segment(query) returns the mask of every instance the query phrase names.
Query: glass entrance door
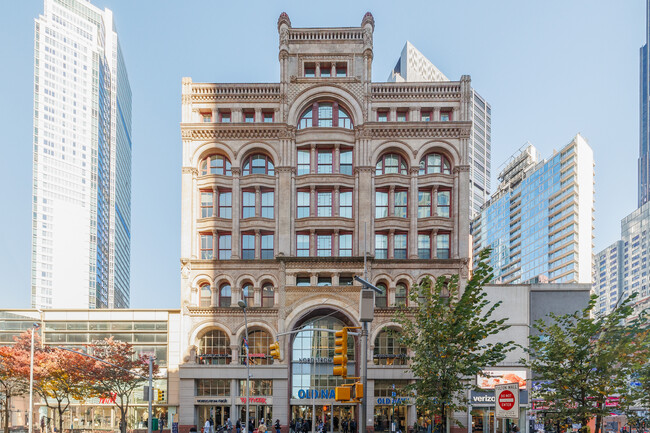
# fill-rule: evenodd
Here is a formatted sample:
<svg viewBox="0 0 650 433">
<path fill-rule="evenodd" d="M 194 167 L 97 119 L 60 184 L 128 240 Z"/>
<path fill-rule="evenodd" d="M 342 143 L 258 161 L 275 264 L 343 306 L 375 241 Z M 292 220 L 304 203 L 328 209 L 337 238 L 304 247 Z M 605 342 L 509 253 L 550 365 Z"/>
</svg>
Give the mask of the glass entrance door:
<svg viewBox="0 0 650 433">
<path fill-rule="evenodd" d="M 199 406 L 199 426 L 205 426 L 205 421 L 212 417 L 214 424 L 213 428 L 222 425 L 226 424 L 227 419 L 230 418 L 230 406 Z"/>
</svg>

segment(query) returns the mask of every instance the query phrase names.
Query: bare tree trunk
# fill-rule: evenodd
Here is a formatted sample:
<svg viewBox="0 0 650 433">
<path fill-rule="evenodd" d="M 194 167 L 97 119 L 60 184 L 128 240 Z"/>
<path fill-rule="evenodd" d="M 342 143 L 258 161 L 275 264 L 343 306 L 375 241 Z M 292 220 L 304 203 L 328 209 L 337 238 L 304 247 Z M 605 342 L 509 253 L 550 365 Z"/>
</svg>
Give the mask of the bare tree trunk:
<svg viewBox="0 0 650 433">
<path fill-rule="evenodd" d="M 4 431 L 5 433 L 9 433 L 9 423 L 10 409 L 9 411 L 10 404 L 10 400 L 11 398 L 8 393 L 6 395 L 4 413 L 5 411 L 4 422 Z"/>
<path fill-rule="evenodd" d="M 63 415 L 64 409 L 63 411 L 60 405 L 57 408 L 57 410 L 59 418 L 58 423 L 59 421 L 59 433 L 63 433 Z"/>
<path fill-rule="evenodd" d="M 128 409 L 128 407 L 119 406 L 120 412 L 120 432 L 122 433 L 126 433 L 127 431 L 127 422 L 126 417 Z"/>
</svg>

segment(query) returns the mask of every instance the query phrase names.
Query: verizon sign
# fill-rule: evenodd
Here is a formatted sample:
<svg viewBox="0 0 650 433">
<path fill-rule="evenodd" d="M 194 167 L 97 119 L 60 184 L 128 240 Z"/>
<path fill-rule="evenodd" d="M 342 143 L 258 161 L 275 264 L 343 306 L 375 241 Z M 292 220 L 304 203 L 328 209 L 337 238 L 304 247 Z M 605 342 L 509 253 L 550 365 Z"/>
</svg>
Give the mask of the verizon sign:
<svg viewBox="0 0 650 433">
<path fill-rule="evenodd" d="M 498 419 L 519 419 L 519 383 L 509 383 L 507 384 L 503 384 L 495 385 L 496 417 Z"/>
</svg>

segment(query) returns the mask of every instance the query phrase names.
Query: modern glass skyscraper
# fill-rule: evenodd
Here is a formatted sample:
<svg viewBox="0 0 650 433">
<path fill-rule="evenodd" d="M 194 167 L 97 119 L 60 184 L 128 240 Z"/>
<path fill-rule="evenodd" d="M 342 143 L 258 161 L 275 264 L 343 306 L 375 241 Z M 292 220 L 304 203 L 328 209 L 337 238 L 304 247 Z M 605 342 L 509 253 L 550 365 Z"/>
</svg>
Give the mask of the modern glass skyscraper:
<svg viewBox="0 0 650 433">
<path fill-rule="evenodd" d="M 125 308 L 129 306 L 130 286 L 131 129 L 131 90 L 111 11 L 107 9 L 101 10 L 84 0 L 44 0 L 44 13 L 35 20 L 34 129 L 33 152 L 32 306 L 44 308 Z"/>
<path fill-rule="evenodd" d="M 650 56 L 648 51 L 650 43 L 650 0 L 647 0 L 646 11 L 646 44 L 640 48 L 640 139 L 638 169 L 638 208 L 650 200 L 650 137 L 649 133 L 650 127 L 650 112 L 649 108 L 650 100 Z"/>
<path fill-rule="evenodd" d="M 509 162 L 499 176 L 501 182 L 497 191 L 482 209 L 480 214 L 472 223 L 474 257 L 485 248 L 491 247 L 490 265 L 494 268 L 495 283 L 547 282 L 552 283 L 591 283 L 592 256 L 593 210 L 594 191 L 593 184 L 593 153 L 583 136 L 577 135 L 571 142 L 547 160 L 540 161 L 536 149 L 531 145 Z"/>
<path fill-rule="evenodd" d="M 470 118 L 472 125 L 470 136 L 468 153 L 470 169 L 470 187 L 469 202 L 470 218 L 474 218 L 480 211 L 481 207 L 488 199 L 490 195 L 491 173 L 491 108 L 489 103 L 472 88 L 472 102 L 470 106 Z M 392 82 L 416 82 L 449 81 L 447 77 L 412 44 L 407 41 L 398 60 L 387 81 Z"/>
</svg>

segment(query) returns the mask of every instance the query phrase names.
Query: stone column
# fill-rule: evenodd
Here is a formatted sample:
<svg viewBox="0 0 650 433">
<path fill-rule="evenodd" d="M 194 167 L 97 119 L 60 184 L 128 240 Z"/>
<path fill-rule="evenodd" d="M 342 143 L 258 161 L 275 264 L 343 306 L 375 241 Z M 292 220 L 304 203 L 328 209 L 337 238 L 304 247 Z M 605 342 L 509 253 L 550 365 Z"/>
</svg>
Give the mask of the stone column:
<svg viewBox="0 0 650 433">
<path fill-rule="evenodd" d="M 334 148 L 332 166 L 332 172 L 335 173 L 340 173 L 340 144 L 336 143 Z"/>
<path fill-rule="evenodd" d="M 419 167 L 410 167 L 410 183 L 411 185 L 410 189 L 409 210 L 410 224 L 408 252 L 408 257 L 411 259 L 418 259 L 417 246 L 418 222 L 418 177 Z"/>
<path fill-rule="evenodd" d="M 436 121 L 440 121 L 440 107 L 434 107 L 433 110 L 433 115 L 432 113 L 433 119 L 431 120 Z"/>
<path fill-rule="evenodd" d="M 313 272 L 311 273 L 310 274 L 310 282 L 311 286 L 317 286 L 318 281 L 318 277 L 317 273 Z"/>
<path fill-rule="evenodd" d="M 241 236 L 240 229 L 241 207 L 240 176 L 240 168 L 232 167 L 232 175 L 233 179 L 232 186 L 232 235 L 231 239 L 232 245 L 232 259 L 239 259 L 241 256 Z"/>
<path fill-rule="evenodd" d="M 317 173 L 317 155 L 316 144 L 312 144 L 310 150 L 310 173 Z"/>
<path fill-rule="evenodd" d="M 310 253 L 309 255 L 313 257 L 316 256 L 316 249 L 317 251 L 316 242 L 316 237 L 315 230 L 311 228 L 310 233 Z"/>
<path fill-rule="evenodd" d="M 396 107 L 392 107 L 389 111 L 389 116 L 388 121 L 390 122 L 394 122 L 397 120 L 396 115 Z"/>
<path fill-rule="evenodd" d="M 431 240 L 432 246 L 431 244 L 432 257 L 433 259 L 437 258 L 437 234 L 438 230 L 434 228 L 431 232 Z"/>
<path fill-rule="evenodd" d="M 212 187 L 213 201 L 213 217 L 219 217 L 219 210 L 218 206 L 219 196 L 219 191 L 218 187 L 214 186 Z"/>
<path fill-rule="evenodd" d="M 334 188 L 333 192 L 332 203 L 332 216 L 340 216 L 340 190 L 338 185 L 337 184 Z"/>
<path fill-rule="evenodd" d="M 411 107 L 409 111 L 408 120 L 411 121 L 420 121 L 420 107 Z"/>
<path fill-rule="evenodd" d="M 255 236 L 254 249 L 255 247 L 254 255 L 255 259 L 260 259 L 261 251 L 261 238 L 260 231 L 259 229 L 255 229 Z"/>
<path fill-rule="evenodd" d="M 218 257 L 218 230 L 214 229 L 212 230 L 213 256 L 213 260 L 216 260 Z"/>
<path fill-rule="evenodd" d="M 258 286 L 253 288 L 254 292 L 254 301 L 253 299 L 254 306 L 261 306 L 261 287 Z"/>
<path fill-rule="evenodd" d="M 394 238 L 395 232 L 394 228 L 389 230 L 388 239 L 388 245 L 387 258 L 389 259 L 393 259 L 394 257 Z"/>
<path fill-rule="evenodd" d="M 261 189 L 258 185 L 255 188 L 255 216 L 260 218 L 261 214 Z"/>
<path fill-rule="evenodd" d="M 254 121 L 255 122 L 263 122 L 262 112 L 261 108 L 255 108 Z"/>
<path fill-rule="evenodd" d="M 320 77 L 320 62 L 316 62 L 315 67 L 315 75 L 316 77 Z"/>
<path fill-rule="evenodd" d="M 218 304 L 218 299 L 219 289 L 215 284 L 211 285 L 211 295 L 210 306 L 211 308 L 215 308 Z"/>
<path fill-rule="evenodd" d="M 437 208 L 438 198 L 438 186 L 436 185 L 434 186 L 433 186 L 431 191 L 432 209 L 432 216 L 438 216 Z"/>
<path fill-rule="evenodd" d="M 332 238 L 332 256 L 337 257 L 339 254 L 339 229 L 335 230 L 334 231 Z"/>
<path fill-rule="evenodd" d="M 395 200 L 395 187 L 396 186 L 392 185 L 389 187 L 388 202 L 388 216 L 391 217 L 395 216 L 394 206 Z"/>
<path fill-rule="evenodd" d="M 231 364 L 234 365 L 238 365 L 239 363 L 239 355 L 240 349 L 239 345 L 235 344 L 230 345 L 230 346 L 232 358 L 231 359 Z M 232 383 L 231 385 L 231 395 L 237 395 L 236 393 L 232 393 Z"/>
<path fill-rule="evenodd" d="M 310 189 L 310 216 L 317 216 L 317 194 L 316 187 L 312 185 Z"/>
</svg>

